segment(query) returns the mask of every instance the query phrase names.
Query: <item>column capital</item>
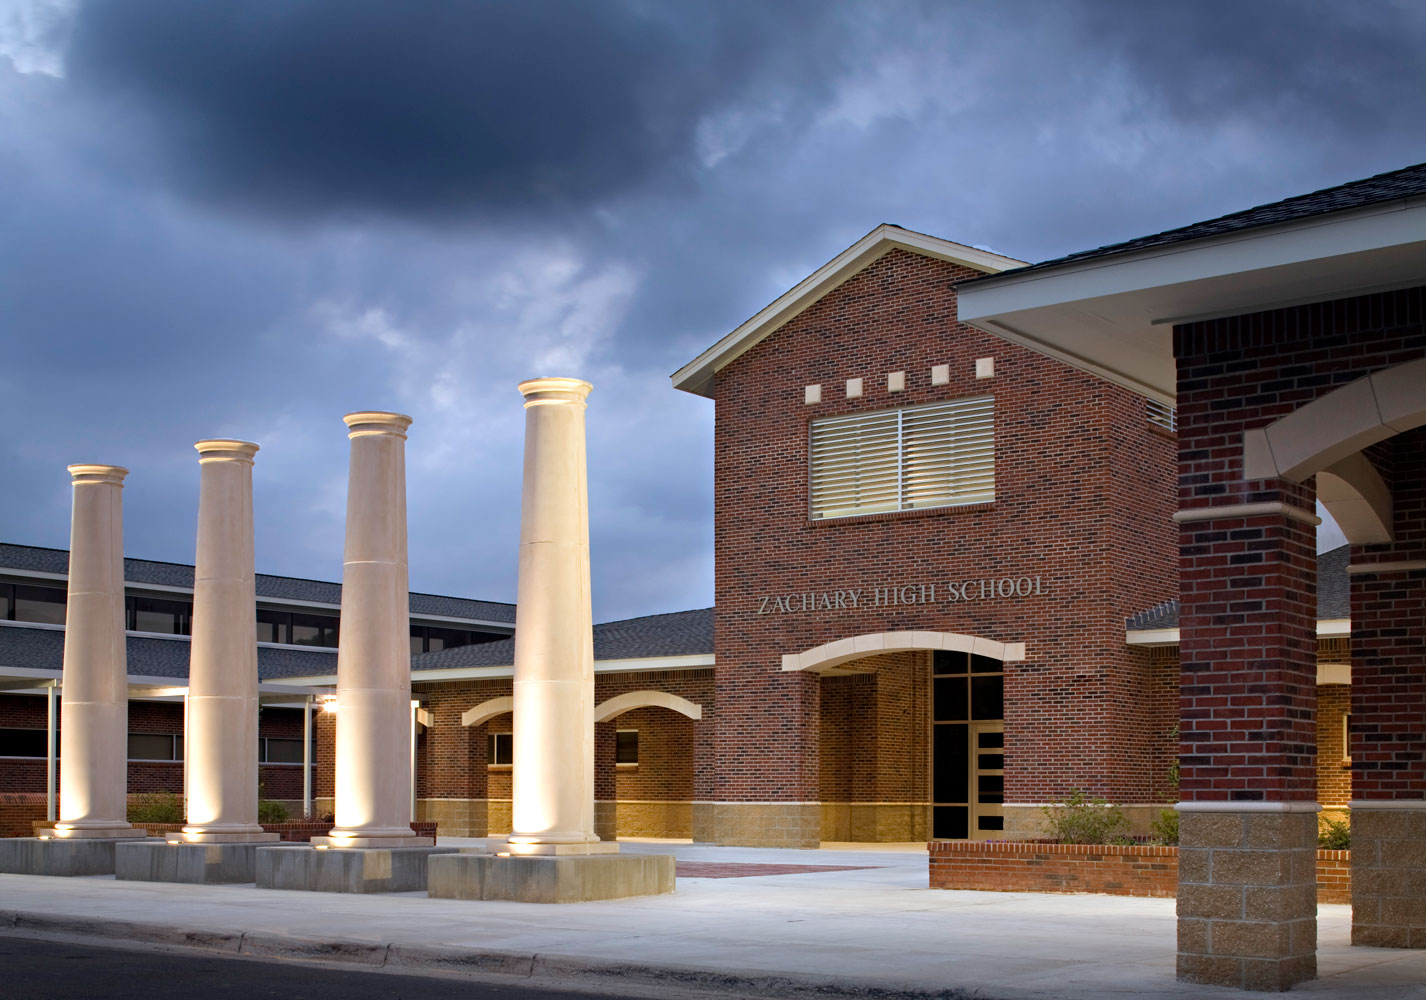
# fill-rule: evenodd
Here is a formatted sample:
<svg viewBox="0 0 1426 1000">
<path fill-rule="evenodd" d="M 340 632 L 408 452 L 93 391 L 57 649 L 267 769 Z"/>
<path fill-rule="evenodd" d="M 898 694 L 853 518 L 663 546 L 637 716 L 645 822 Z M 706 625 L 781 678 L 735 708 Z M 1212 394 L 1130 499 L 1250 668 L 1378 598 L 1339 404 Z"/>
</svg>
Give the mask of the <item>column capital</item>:
<svg viewBox="0 0 1426 1000">
<path fill-rule="evenodd" d="M 388 435 L 404 438 L 412 420 L 410 416 L 388 411 L 357 411 L 346 414 L 343 418 L 349 429 L 349 438 L 355 438 L 359 436 Z"/>
<path fill-rule="evenodd" d="M 547 404 L 573 404 L 584 405 L 586 397 L 593 387 L 590 382 L 570 377 L 552 377 L 546 376 L 519 382 L 518 389 L 525 398 L 525 407 Z"/>
<path fill-rule="evenodd" d="M 96 464 L 75 464 L 67 466 L 74 485 L 87 484 L 109 484 L 121 486 L 129 470 L 120 466 Z"/>
<path fill-rule="evenodd" d="M 252 464 L 255 453 L 259 450 L 260 446 L 255 443 L 231 439 L 206 439 L 196 442 L 194 446 L 200 455 L 200 463 L 231 461 Z"/>
</svg>

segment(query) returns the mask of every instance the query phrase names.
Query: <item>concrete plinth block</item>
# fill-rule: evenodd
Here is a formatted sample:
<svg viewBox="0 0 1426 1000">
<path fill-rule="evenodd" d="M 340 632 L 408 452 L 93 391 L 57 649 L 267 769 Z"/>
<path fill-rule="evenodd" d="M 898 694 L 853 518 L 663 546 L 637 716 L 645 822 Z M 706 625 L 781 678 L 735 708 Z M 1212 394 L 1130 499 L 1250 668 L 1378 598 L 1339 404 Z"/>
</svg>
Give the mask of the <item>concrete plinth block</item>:
<svg viewBox="0 0 1426 1000">
<path fill-rule="evenodd" d="M 107 875 L 115 872 L 116 846 L 120 844 L 162 843 L 154 840 L 80 838 L 70 839 L 26 838 L 0 838 L 0 873 L 39 875 L 68 877 L 73 876 Z"/>
<path fill-rule="evenodd" d="M 207 884 L 246 883 L 256 882 L 256 854 L 261 842 L 192 844 L 149 841 L 119 844 L 115 852 L 114 875 L 119 880 Z"/>
<path fill-rule="evenodd" d="M 498 856 L 460 853 L 443 855 L 429 859 L 428 893 L 433 898 L 444 898 L 546 903 L 564 903 L 612 899 L 674 892 L 676 864 L 672 855 L 601 854 L 577 856 Z"/>
<path fill-rule="evenodd" d="M 329 892 L 366 893 L 417 891 L 427 889 L 427 860 L 433 856 L 455 852 L 454 847 L 416 847 L 349 849 L 320 849 L 308 846 L 258 847 L 256 854 L 256 885 L 260 888 Z"/>
</svg>

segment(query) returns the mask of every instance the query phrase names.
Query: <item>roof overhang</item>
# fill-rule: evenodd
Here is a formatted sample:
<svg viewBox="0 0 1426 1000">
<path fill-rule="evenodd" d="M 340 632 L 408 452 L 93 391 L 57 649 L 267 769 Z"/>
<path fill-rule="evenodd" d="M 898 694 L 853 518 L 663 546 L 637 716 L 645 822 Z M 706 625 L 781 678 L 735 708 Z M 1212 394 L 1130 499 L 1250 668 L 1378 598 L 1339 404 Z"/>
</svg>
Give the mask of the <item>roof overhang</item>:
<svg viewBox="0 0 1426 1000">
<path fill-rule="evenodd" d="M 49 688 L 63 688 L 61 672 L 33 668 L 13 667 L 0 667 L 0 692 L 15 694 L 40 693 Z M 186 678 L 179 678 L 129 674 L 126 679 L 128 697 L 133 700 L 154 701 L 182 701 L 188 690 Z M 299 704 L 325 692 L 299 685 L 260 681 L 258 687 L 259 702 L 264 705 Z"/>
<path fill-rule="evenodd" d="M 711 398 L 714 374 L 867 266 L 894 249 L 901 249 L 961 265 L 990 274 L 1024 266 L 1026 262 L 883 223 L 821 267 L 672 375 L 673 387 Z"/>
<path fill-rule="evenodd" d="M 1410 286 L 1426 282 L 1426 198 L 1409 198 L 1269 226 L 1003 274 L 962 284 L 958 289 L 959 319 L 973 326 L 1113 381 L 1148 397 L 1172 404 L 1177 392 L 1172 340 L 1173 324 L 1244 314 Z"/>
</svg>

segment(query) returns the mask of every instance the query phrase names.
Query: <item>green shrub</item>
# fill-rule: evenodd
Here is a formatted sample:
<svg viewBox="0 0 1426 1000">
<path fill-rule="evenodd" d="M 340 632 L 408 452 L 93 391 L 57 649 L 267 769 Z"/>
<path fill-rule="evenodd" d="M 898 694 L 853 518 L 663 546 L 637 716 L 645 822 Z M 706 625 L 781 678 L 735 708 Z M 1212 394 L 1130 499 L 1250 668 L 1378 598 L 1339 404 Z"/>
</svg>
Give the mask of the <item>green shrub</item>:
<svg viewBox="0 0 1426 1000">
<path fill-rule="evenodd" d="M 258 805 L 258 819 L 261 824 L 288 822 L 289 814 L 287 807 L 280 802 L 266 799 L 260 799 Z"/>
<path fill-rule="evenodd" d="M 1065 844 L 1102 844 L 1125 841 L 1128 830 L 1128 821 L 1121 809 L 1102 798 L 1089 796 L 1079 789 L 1071 789 L 1064 802 L 1042 807 L 1042 811 L 1047 817 L 1050 835 L 1055 841 Z"/>
<path fill-rule="evenodd" d="M 1320 818 L 1318 839 L 1319 847 L 1323 849 L 1338 850 L 1350 850 L 1350 824 L 1348 820 L 1339 820 L 1324 814 Z"/>
<path fill-rule="evenodd" d="M 1179 815 L 1176 809 L 1163 809 L 1157 818 L 1151 822 L 1151 830 L 1157 843 L 1166 846 L 1177 846 L 1179 842 Z"/>
<path fill-rule="evenodd" d="M 130 798 L 127 808 L 127 818 L 130 823 L 183 823 L 185 819 L 185 808 L 182 796 L 169 792 L 138 793 Z"/>
</svg>

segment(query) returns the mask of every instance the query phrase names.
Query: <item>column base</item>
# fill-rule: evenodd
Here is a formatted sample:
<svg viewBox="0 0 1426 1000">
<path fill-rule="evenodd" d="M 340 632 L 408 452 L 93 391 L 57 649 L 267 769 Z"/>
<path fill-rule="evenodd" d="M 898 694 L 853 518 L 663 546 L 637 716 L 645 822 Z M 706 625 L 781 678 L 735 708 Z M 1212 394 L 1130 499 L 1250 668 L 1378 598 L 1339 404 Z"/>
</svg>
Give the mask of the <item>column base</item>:
<svg viewBox="0 0 1426 1000">
<path fill-rule="evenodd" d="M 1350 805 L 1352 932 L 1352 945 L 1394 948 L 1426 948 L 1426 800 L 1355 800 Z"/>
<path fill-rule="evenodd" d="M 737 802 L 703 801 L 692 804 L 692 831 L 694 841 L 731 846 L 779 847 L 786 848 L 817 848 L 821 841 L 821 802 Z"/>
<path fill-rule="evenodd" d="M 142 842 L 146 840 L 141 831 L 138 838 L 96 838 L 92 837 L 55 839 L 31 838 L 0 838 L 0 873 L 70 877 L 115 874 L 115 847 L 122 843 Z"/>
<path fill-rule="evenodd" d="M 279 834 L 259 831 L 251 833 L 197 832 L 180 831 L 165 835 L 166 843 L 175 845 L 184 844 L 203 845 L 277 843 L 280 839 Z"/>
<path fill-rule="evenodd" d="M 615 842 L 601 840 L 581 843 L 513 843 L 507 838 L 487 838 L 487 850 L 479 853 L 518 856 L 584 856 L 610 854 L 617 854 L 620 846 Z"/>
<path fill-rule="evenodd" d="M 316 849 L 306 846 L 259 846 L 256 850 L 255 882 L 258 888 L 347 893 L 371 893 L 421 891 L 427 888 L 427 862 L 432 856 L 455 852 L 455 848 L 424 846 L 393 848 L 333 849 Z"/>
<path fill-rule="evenodd" d="M 34 831 L 36 838 L 44 840 L 104 840 L 141 839 L 149 836 L 145 829 L 124 822 L 102 826 L 72 827 L 61 824 L 48 828 L 39 828 Z"/>
<path fill-rule="evenodd" d="M 260 842 L 196 843 L 170 841 L 164 843 L 148 842 L 126 842 L 116 845 L 114 875 L 117 880 L 205 884 L 231 884 L 252 883 L 256 881 L 256 855 Z"/>
<path fill-rule="evenodd" d="M 1177 975 L 1181 981 L 1254 990 L 1281 991 L 1316 977 L 1316 887 L 1317 805 L 1313 803 L 1214 803 L 1180 803 Z"/>
<path fill-rule="evenodd" d="M 421 837 L 413 835 L 403 837 L 359 837 L 315 836 L 310 839 L 311 847 L 326 849 L 383 849 L 428 848 L 435 846 L 435 838 Z"/>
<path fill-rule="evenodd" d="M 671 893 L 675 886 L 675 861 L 672 855 L 617 854 L 572 856 L 509 856 L 462 852 L 431 857 L 429 864 L 428 893 L 433 898 L 492 900 L 538 903 L 569 903 Z"/>
</svg>

